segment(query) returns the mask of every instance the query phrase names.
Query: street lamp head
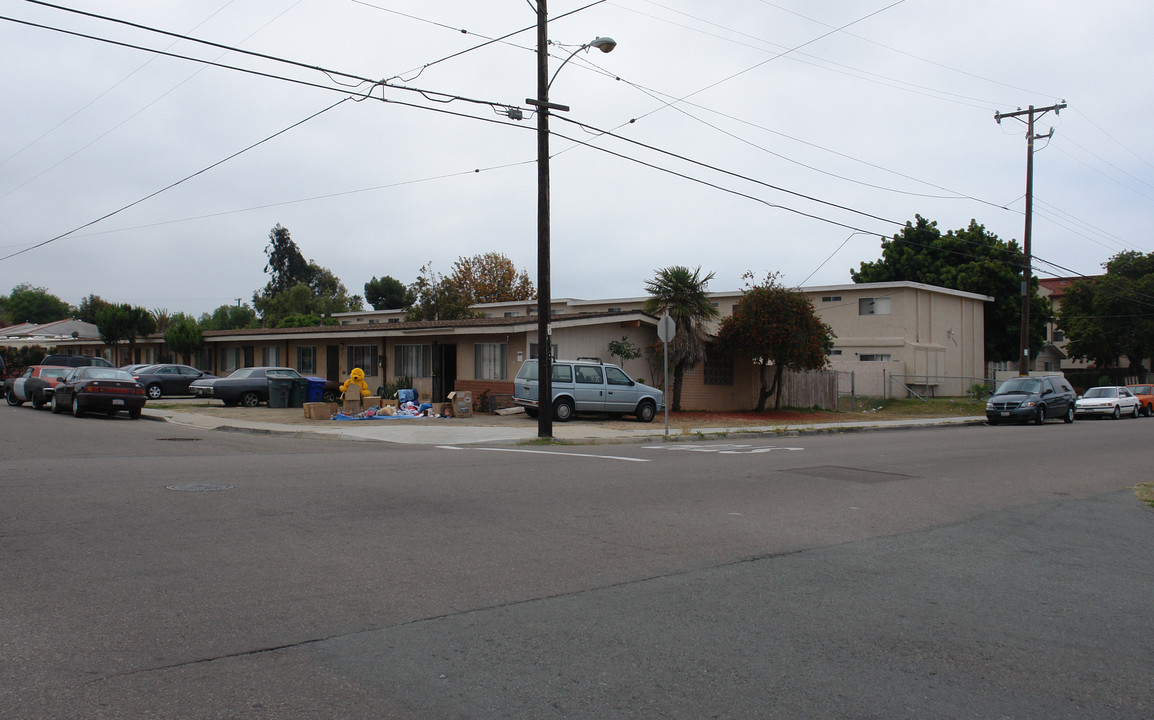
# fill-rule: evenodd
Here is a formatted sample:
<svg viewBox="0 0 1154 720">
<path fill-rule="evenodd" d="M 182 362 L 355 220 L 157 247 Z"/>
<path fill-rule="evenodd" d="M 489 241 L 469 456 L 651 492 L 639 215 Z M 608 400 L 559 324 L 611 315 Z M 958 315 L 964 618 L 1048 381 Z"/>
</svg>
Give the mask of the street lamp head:
<svg viewBox="0 0 1154 720">
<path fill-rule="evenodd" d="M 609 37 L 597 37 L 587 45 L 590 47 L 596 48 L 605 53 L 610 53 L 617 45 L 616 41 Z"/>
</svg>

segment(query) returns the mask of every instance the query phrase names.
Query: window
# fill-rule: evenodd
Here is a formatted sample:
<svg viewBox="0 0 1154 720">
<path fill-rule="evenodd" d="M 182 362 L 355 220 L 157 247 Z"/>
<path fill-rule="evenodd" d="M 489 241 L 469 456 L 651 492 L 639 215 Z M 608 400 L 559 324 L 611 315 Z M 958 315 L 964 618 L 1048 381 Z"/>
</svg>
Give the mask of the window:
<svg viewBox="0 0 1154 720">
<path fill-rule="evenodd" d="M 315 374 L 316 370 L 316 346 L 298 346 L 296 350 L 296 367 L 299 372 L 303 374 Z"/>
<path fill-rule="evenodd" d="M 841 356 L 844 352 L 840 349 L 835 349 L 831 350 L 831 356 Z"/>
<path fill-rule="evenodd" d="M 889 354 L 859 354 L 859 361 L 872 362 L 891 361 L 891 355 Z"/>
<path fill-rule="evenodd" d="M 732 386 L 734 382 L 733 359 L 731 354 L 721 351 L 711 344 L 706 347 L 706 354 L 704 362 L 704 384 L 709 385 Z"/>
<path fill-rule="evenodd" d="M 532 359 L 538 357 L 538 343 L 530 343 L 529 356 Z M 554 343 L 551 347 L 551 358 L 558 358 L 558 346 Z"/>
<path fill-rule="evenodd" d="M 824 303 L 827 302 L 842 302 L 842 296 L 823 296 L 820 301 Z"/>
<path fill-rule="evenodd" d="M 503 313 L 504 318 L 505 317 L 518 317 L 520 316 L 520 312 L 514 311 L 507 311 Z"/>
<path fill-rule="evenodd" d="M 280 366 L 280 349 L 277 345 L 272 347 L 261 347 L 262 366 Z"/>
<path fill-rule="evenodd" d="M 589 366 L 576 366 L 576 379 L 577 383 L 592 384 L 603 384 L 603 375 L 601 367 Z"/>
<path fill-rule="evenodd" d="M 1064 332 L 1060 330 L 1055 329 L 1052 333 L 1052 342 L 1056 343 L 1064 341 Z"/>
<path fill-rule="evenodd" d="M 396 376 L 414 378 L 431 376 L 431 345 L 397 345 L 394 349 L 394 369 Z"/>
<path fill-rule="evenodd" d="M 573 383 L 573 369 L 571 365 L 552 365 L 552 382 Z"/>
<path fill-rule="evenodd" d="M 222 372 L 231 372 L 241 367 L 241 348 L 237 347 L 225 347 L 220 349 L 220 367 Z"/>
<path fill-rule="evenodd" d="M 621 307 L 609 307 L 608 310 L 609 313 L 621 313 L 622 311 Z"/>
<path fill-rule="evenodd" d="M 605 367 L 607 381 L 609 385 L 624 386 L 630 386 L 634 383 L 623 371 L 615 367 Z"/>
<path fill-rule="evenodd" d="M 881 297 L 877 298 L 859 298 L 859 315 L 886 315 L 890 314 L 890 297 Z"/>
<path fill-rule="evenodd" d="M 364 372 L 366 377 L 374 377 L 378 375 L 378 349 L 376 345 L 351 345 L 346 348 L 347 354 L 347 368 L 350 372 L 352 368 L 361 368 Z"/>
<path fill-rule="evenodd" d="M 507 343 L 475 343 L 474 376 L 476 380 L 507 380 Z"/>
</svg>

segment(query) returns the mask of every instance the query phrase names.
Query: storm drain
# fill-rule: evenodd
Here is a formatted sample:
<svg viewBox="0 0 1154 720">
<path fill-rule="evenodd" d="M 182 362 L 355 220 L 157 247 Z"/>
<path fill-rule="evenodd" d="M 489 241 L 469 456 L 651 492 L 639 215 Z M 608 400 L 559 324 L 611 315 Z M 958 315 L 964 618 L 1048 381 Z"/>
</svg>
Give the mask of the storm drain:
<svg viewBox="0 0 1154 720">
<path fill-rule="evenodd" d="M 168 437 L 164 438 L 158 438 L 158 441 L 177 442 L 195 442 L 200 440 L 200 438 L 182 437 Z"/>
<path fill-rule="evenodd" d="M 787 472 L 826 479 L 858 483 L 873 484 L 911 478 L 908 475 L 837 466 L 816 466 L 814 467 L 790 469 Z"/>
<path fill-rule="evenodd" d="M 203 492 L 233 489 L 235 485 L 227 484 L 199 483 L 182 483 L 165 486 L 168 489 L 177 491 L 196 492 Z"/>
</svg>

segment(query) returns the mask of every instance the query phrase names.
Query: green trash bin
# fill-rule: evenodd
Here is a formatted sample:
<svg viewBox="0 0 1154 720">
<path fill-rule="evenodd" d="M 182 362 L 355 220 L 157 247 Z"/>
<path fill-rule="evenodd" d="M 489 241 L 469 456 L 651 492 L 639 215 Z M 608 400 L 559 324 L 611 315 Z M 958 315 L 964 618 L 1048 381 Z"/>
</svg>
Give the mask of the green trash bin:
<svg viewBox="0 0 1154 720">
<path fill-rule="evenodd" d="M 292 408 L 302 408 L 308 397 L 310 383 L 308 378 L 298 378 L 290 380 L 291 386 L 287 407 Z"/>
<path fill-rule="evenodd" d="M 293 384 L 293 379 L 289 378 L 281 378 L 271 377 L 268 379 L 269 395 L 268 406 L 271 408 L 285 408 L 289 407 L 289 402 Z"/>
</svg>

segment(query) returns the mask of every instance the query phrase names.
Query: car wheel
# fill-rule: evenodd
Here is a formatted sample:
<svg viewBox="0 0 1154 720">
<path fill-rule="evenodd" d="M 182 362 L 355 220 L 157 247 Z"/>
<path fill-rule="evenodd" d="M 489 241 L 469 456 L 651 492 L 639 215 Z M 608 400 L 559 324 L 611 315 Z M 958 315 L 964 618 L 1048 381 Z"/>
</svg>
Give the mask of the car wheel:
<svg viewBox="0 0 1154 720">
<path fill-rule="evenodd" d="M 251 391 L 242 393 L 239 399 L 239 403 L 245 407 L 257 407 L 261 401 L 258 393 Z"/>
<path fill-rule="evenodd" d="M 573 415 L 574 410 L 572 401 L 564 398 L 560 398 L 554 403 L 553 410 L 553 418 L 559 422 L 566 422 L 570 420 Z"/>
<path fill-rule="evenodd" d="M 9 389 L 6 394 L 6 399 L 8 405 L 17 407 L 22 405 L 23 401 L 18 400 L 13 389 Z"/>
<path fill-rule="evenodd" d="M 1041 425 L 1045 424 L 1046 416 L 1046 409 L 1044 405 L 1039 405 L 1036 409 L 1035 416 L 1035 420 L 1036 424 Z"/>
<path fill-rule="evenodd" d="M 988 417 L 987 420 L 988 425 L 993 426 L 999 425 L 998 424 L 999 420 L 995 417 Z"/>
<path fill-rule="evenodd" d="M 153 383 L 146 388 L 146 394 L 148 399 L 157 400 L 161 398 L 163 394 L 162 388 L 159 384 Z"/>
<path fill-rule="evenodd" d="M 637 421 L 647 423 L 653 421 L 656 415 L 656 408 L 654 403 L 649 400 L 644 400 L 639 404 L 636 413 Z"/>
<path fill-rule="evenodd" d="M 1075 418 L 1074 408 L 1069 406 L 1064 417 L 1064 422 L 1068 424 L 1074 422 Z"/>
<path fill-rule="evenodd" d="M 58 398 L 54 395 L 51 401 L 50 405 L 52 413 L 56 414 L 60 413 L 62 409 L 58 401 Z"/>
<path fill-rule="evenodd" d="M 142 413 L 142 408 L 129 408 L 129 417 L 134 420 L 139 419 Z"/>
<path fill-rule="evenodd" d="M 72 412 L 73 416 L 79 418 L 84 416 L 84 411 L 81 407 L 77 396 L 74 396 L 71 404 Z"/>
<path fill-rule="evenodd" d="M 1135 406 L 1132 411 L 1131 413 L 1131 417 L 1135 419 L 1139 418 L 1139 407 Z"/>
<path fill-rule="evenodd" d="M 1150 417 L 1153 411 L 1151 404 L 1144 404 L 1142 407 L 1142 414 L 1147 417 Z"/>
<path fill-rule="evenodd" d="M 339 394 L 336 390 L 326 390 L 322 392 L 322 402 L 338 402 Z"/>
<path fill-rule="evenodd" d="M 1120 418 L 1121 414 L 1120 407 L 1115 405 L 1112 415 L 1112 419 L 1116 420 Z"/>
<path fill-rule="evenodd" d="M 526 408 L 525 413 L 528 417 L 533 418 L 537 418 L 539 414 L 538 410 L 534 408 Z"/>
<path fill-rule="evenodd" d="M 43 409 L 46 403 L 46 399 L 42 396 L 38 396 L 34 394 L 31 399 L 32 404 L 33 408 L 38 410 Z"/>
</svg>

